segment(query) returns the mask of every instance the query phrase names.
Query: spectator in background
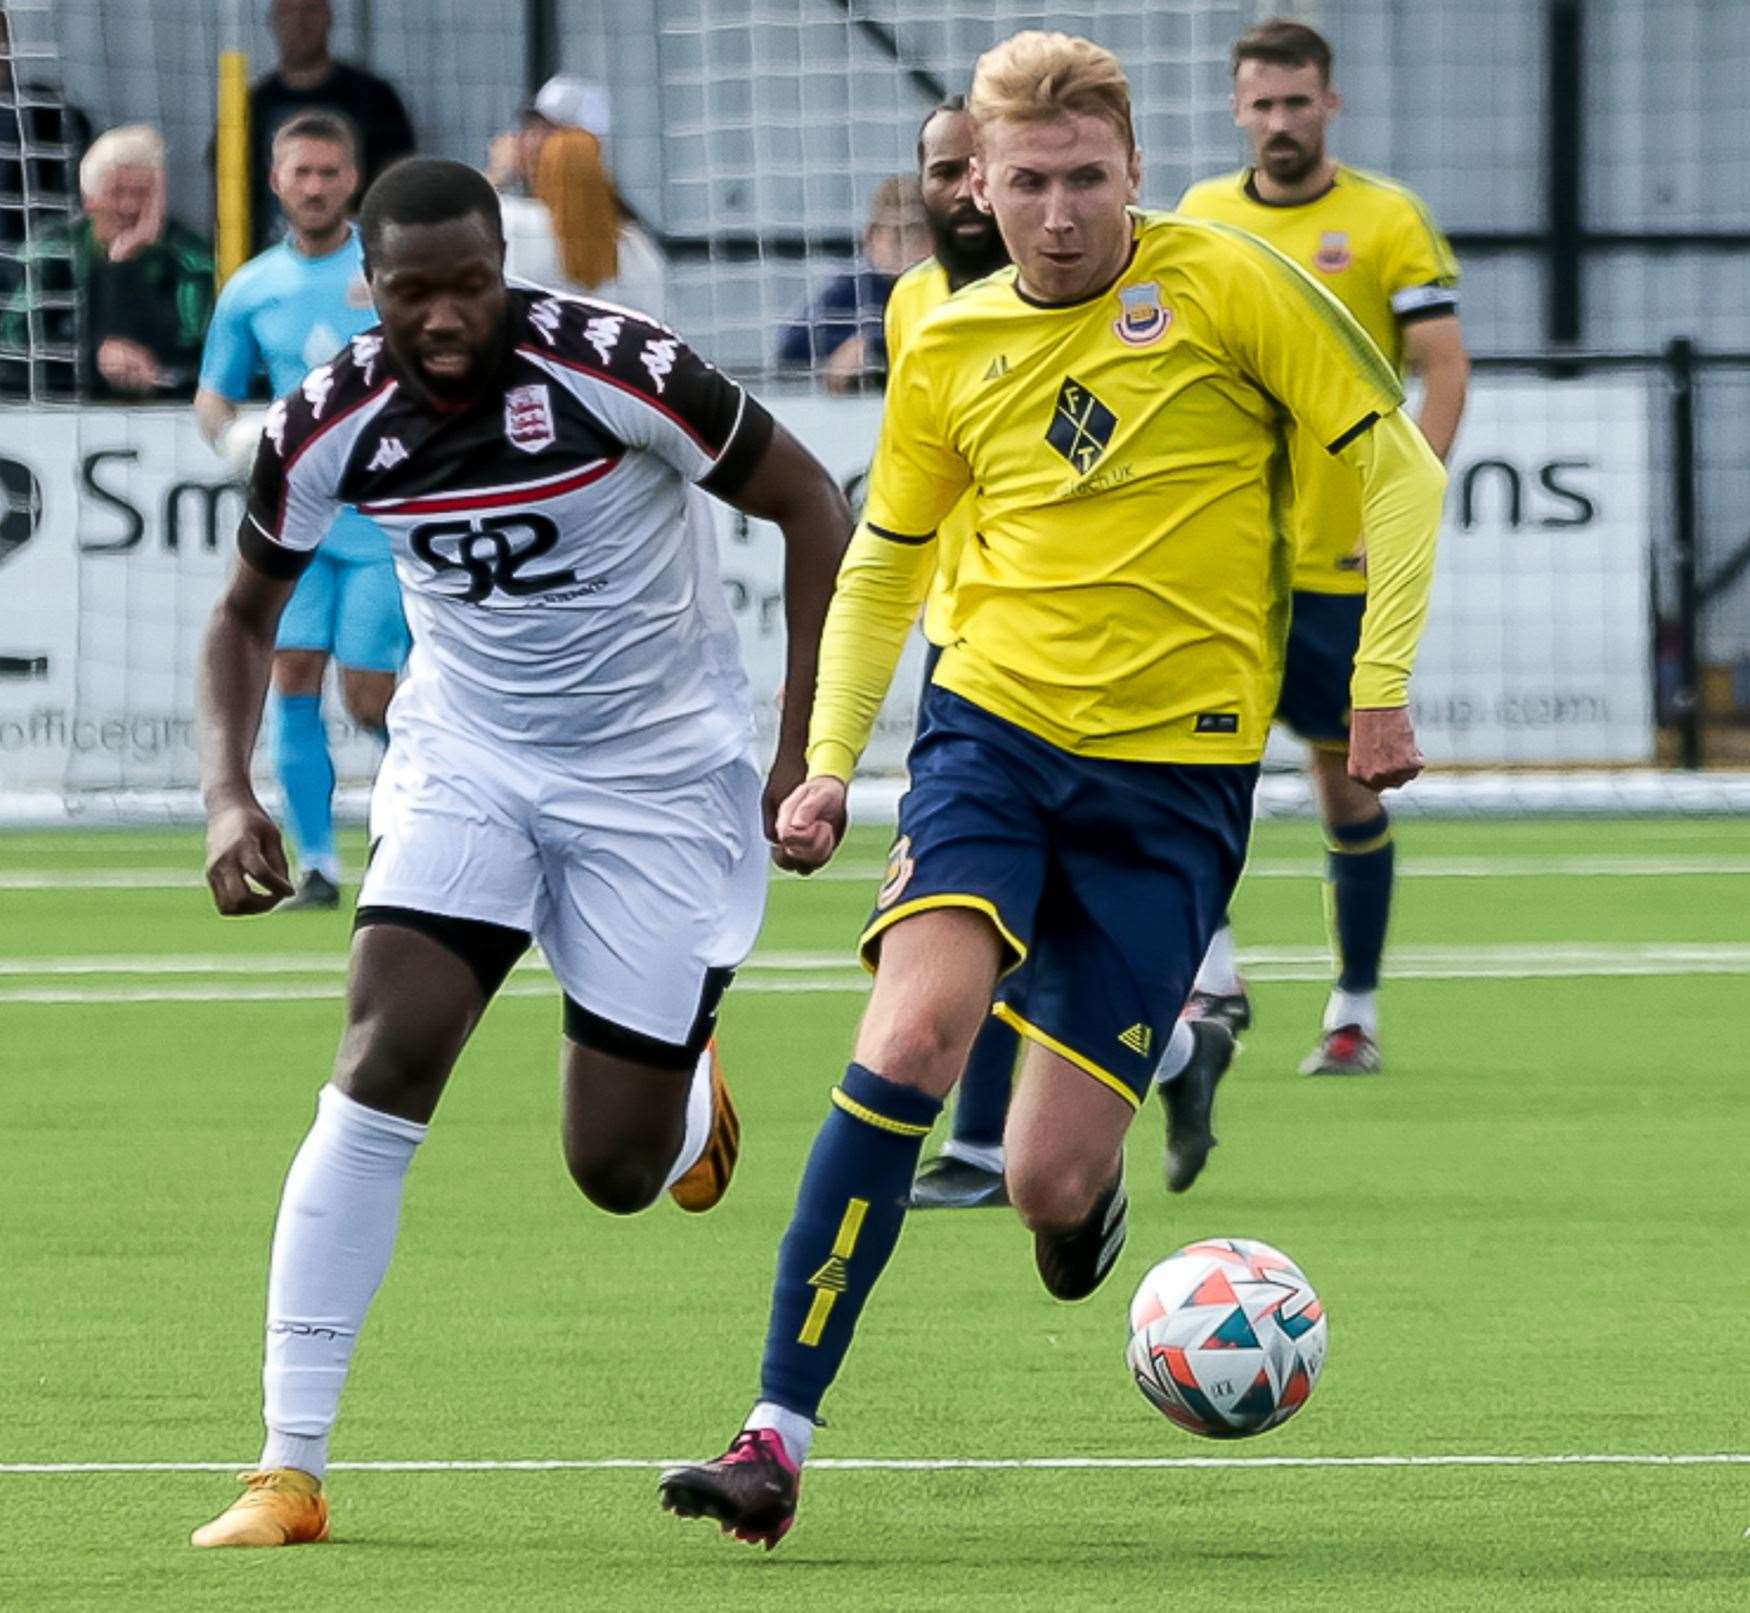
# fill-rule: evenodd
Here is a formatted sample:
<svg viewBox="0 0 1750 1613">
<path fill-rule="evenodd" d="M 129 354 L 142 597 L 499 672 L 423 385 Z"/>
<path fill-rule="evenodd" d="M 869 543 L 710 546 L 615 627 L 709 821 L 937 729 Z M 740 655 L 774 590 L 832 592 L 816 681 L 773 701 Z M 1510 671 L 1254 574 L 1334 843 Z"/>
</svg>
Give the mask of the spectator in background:
<svg viewBox="0 0 1750 1613">
<path fill-rule="evenodd" d="M 193 398 L 205 330 L 213 307 L 213 257 L 207 241 L 166 215 L 165 142 L 150 125 L 134 124 L 112 129 L 93 142 L 78 169 L 84 214 L 73 222 L 45 229 L 25 250 L 26 279 L 0 312 L 0 347 L 7 353 L 7 390 L 101 401 L 143 401 Z M 33 389 L 19 354 L 37 371 Z"/>
<path fill-rule="evenodd" d="M 283 220 L 269 184 L 273 137 L 284 123 L 299 113 L 320 109 L 341 113 L 359 133 L 362 159 L 360 194 L 383 169 L 415 149 L 414 130 L 398 94 L 385 79 L 329 55 L 329 38 L 333 19 L 329 0 L 271 0 L 267 15 L 278 53 L 278 68 L 253 85 L 250 101 L 251 226 L 254 249 L 258 253 L 280 236 Z"/>
<path fill-rule="evenodd" d="M 518 170 L 527 170 L 531 194 L 519 195 L 501 184 L 507 274 L 547 287 L 620 304 L 660 319 L 665 317 L 664 263 L 659 249 L 621 198 L 604 165 L 600 140 L 584 128 L 536 128 L 516 137 Z M 503 176 L 502 161 L 495 183 Z"/>
<path fill-rule="evenodd" d="M 897 278 L 931 252 L 931 234 L 917 178 L 909 174 L 884 177 L 873 192 L 861 258 L 851 271 L 833 278 L 803 312 L 781 329 L 776 358 L 780 368 L 813 371 L 833 394 L 851 391 L 884 378 L 887 366 L 883 321 L 886 304 Z"/>
<path fill-rule="evenodd" d="M 4 9 L 0 9 L 0 258 L 16 261 L 18 250 L 45 227 L 65 223 L 76 208 L 78 163 L 90 141 L 90 124 L 84 113 L 52 86 L 20 80 L 15 65 L 10 22 Z M 15 290 L 16 277 L 0 278 L 0 290 Z"/>
</svg>

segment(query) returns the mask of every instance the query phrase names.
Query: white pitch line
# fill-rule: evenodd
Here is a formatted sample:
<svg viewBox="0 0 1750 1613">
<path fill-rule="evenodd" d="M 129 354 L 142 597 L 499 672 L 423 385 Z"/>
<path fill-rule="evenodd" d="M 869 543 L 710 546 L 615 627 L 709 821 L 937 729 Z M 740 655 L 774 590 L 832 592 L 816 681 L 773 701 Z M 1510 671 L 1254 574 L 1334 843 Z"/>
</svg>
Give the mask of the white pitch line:
<svg viewBox="0 0 1750 1613">
<path fill-rule="evenodd" d="M 1396 876 L 1403 879 L 1634 878 L 1750 876 L 1750 859 L 1693 857 L 1622 857 L 1600 856 L 1522 860 L 1475 857 L 1404 861 Z M 198 871 L 187 868 L 145 868 L 0 870 L 0 891 L 205 889 L 205 880 Z M 1322 881 L 1325 876 L 1322 860 L 1312 852 L 1304 859 L 1255 862 L 1246 869 L 1247 878 Z M 881 864 L 846 863 L 832 865 L 811 878 L 816 882 L 878 883 L 885 871 Z M 790 876 L 774 876 L 787 884 L 795 883 Z"/>
<path fill-rule="evenodd" d="M 1470 948 L 1404 948 L 1393 954 L 1388 968 L 1397 980 L 1538 980 L 1556 978 L 1613 978 L 1750 974 L 1750 946 L 1731 943 L 1599 944 L 1552 943 Z M 42 1006 L 163 1003 L 333 1001 L 345 996 L 339 958 L 301 972 L 328 972 L 336 978 L 293 983 L 252 983 L 248 962 L 191 960 L 221 965 L 210 972 L 235 977 L 228 983 L 157 986 L 21 986 L 0 988 L 0 1005 Z M 763 964 L 755 960 L 733 989 L 736 994 L 863 993 L 869 978 L 855 963 L 836 954 L 772 954 Z M 1242 953 L 1240 961 L 1254 983 L 1328 981 L 1332 962 L 1321 948 Z M 187 960 L 142 957 L 102 960 L 124 976 L 198 972 L 181 967 Z M 509 998 L 547 998 L 555 988 L 548 980 L 510 980 L 497 995 Z M 23 977 L 57 972 L 30 968 L 31 959 L 11 959 L 0 971 Z M 49 960 L 74 963 L 69 973 L 90 973 L 85 960 Z"/>
<path fill-rule="evenodd" d="M 1750 1453 L 1595 1453 L 1527 1455 L 1475 1454 L 1271 1457 L 1088 1457 L 889 1459 L 820 1459 L 809 1462 L 809 1471 L 966 1471 L 1222 1470 L 1591 1467 L 1601 1466 L 1671 1468 L 1750 1465 Z M 330 1463 L 330 1471 L 385 1473 L 655 1471 L 683 1464 L 687 1459 L 610 1458 L 590 1459 L 343 1461 Z M 0 1463 L 0 1476 L 47 1476 L 235 1472 L 250 1465 L 245 1461 L 219 1462 Z"/>
</svg>

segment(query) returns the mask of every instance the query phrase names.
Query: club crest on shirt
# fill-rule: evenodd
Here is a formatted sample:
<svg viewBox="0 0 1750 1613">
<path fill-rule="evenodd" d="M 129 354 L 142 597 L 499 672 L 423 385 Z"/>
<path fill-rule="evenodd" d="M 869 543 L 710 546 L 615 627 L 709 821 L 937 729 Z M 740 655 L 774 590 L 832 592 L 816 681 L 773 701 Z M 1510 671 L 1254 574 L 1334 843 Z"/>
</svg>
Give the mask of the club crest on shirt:
<svg viewBox="0 0 1750 1613">
<path fill-rule="evenodd" d="M 350 279 L 346 289 L 345 298 L 347 307 L 358 310 L 370 309 L 373 305 L 373 298 L 368 284 L 362 273 Z"/>
<path fill-rule="evenodd" d="M 505 434 L 512 446 L 529 454 L 535 454 L 552 445 L 556 439 L 556 428 L 548 388 L 543 382 L 510 389 L 505 395 Z"/>
<path fill-rule="evenodd" d="M 1172 313 L 1161 304 L 1158 282 L 1147 282 L 1123 288 L 1117 293 L 1122 311 L 1111 327 L 1122 342 L 1135 347 L 1150 345 L 1164 335 L 1171 323 Z"/>
<path fill-rule="evenodd" d="M 1332 274 L 1341 272 L 1351 266 L 1352 258 L 1347 231 L 1327 231 L 1322 234 L 1319 248 L 1313 259 L 1314 264 L 1320 271 Z"/>
<path fill-rule="evenodd" d="M 911 843 L 908 836 L 900 836 L 892 846 L 881 886 L 878 891 L 875 904 L 878 911 L 884 911 L 896 901 L 908 885 L 915 870 L 915 861 L 911 854 Z"/>
</svg>

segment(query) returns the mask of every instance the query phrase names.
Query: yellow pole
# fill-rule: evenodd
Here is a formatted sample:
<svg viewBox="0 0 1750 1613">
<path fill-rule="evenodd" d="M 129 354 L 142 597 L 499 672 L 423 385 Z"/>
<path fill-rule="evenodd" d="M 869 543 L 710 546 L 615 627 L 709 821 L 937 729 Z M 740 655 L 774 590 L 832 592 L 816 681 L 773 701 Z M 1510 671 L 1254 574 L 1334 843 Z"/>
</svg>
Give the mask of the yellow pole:
<svg viewBox="0 0 1750 1613">
<path fill-rule="evenodd" d="M 249 92 L 247 55 L 238 49 L 221 52 L 218 63 L 218 108 L 216 150 L 216 278 L 220 287 L 250 256 Z"/>
</svg>

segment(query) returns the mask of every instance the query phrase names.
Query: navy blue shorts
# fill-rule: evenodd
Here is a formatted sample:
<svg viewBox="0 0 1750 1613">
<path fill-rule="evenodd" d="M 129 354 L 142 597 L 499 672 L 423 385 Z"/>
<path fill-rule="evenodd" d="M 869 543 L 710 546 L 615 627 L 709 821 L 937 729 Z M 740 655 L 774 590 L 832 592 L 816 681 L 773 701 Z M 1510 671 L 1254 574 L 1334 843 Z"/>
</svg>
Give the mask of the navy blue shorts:
<svg viewBox="0 0 1750 1613">
<path fill-rule="evenodd" d="M 1029 963 L 1025 1005 L 1014 1000 L 1009 977 L 999 989 L 996 1015 L 1139 1105 L 1244 864 L 1257 766 L 1130 762 L 1075 756 L 940 687 L 930 687 L 909 763 L 911 785 L 899 808 L 898 836 L 860 948 L 866 965 L 876 967 L 882 933 L 908 916 L 944 907 L 969 908 L 987 914 L 1007 946 L 1010 964 Z"/>
<path fill-rule="evenodd" d="M 1292 597 L 1292 619 L 1286 648 L 1283 682 L 1275 716 L 1300 738 L 1314 744 L 1347 747 L 1350 728 L 1350 685 L 1367 596 L 1295 592 Z"/>
</svg>

